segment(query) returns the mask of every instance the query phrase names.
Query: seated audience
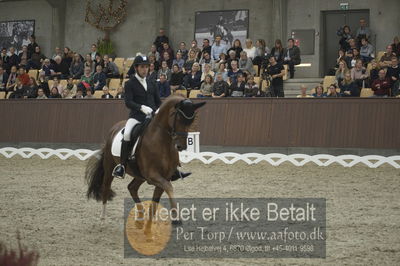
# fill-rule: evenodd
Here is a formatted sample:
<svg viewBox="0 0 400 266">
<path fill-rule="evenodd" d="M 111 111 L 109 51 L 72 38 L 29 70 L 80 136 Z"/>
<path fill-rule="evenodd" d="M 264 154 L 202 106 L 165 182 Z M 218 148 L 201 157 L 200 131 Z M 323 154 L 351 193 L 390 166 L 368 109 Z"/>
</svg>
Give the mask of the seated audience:
<svg viewBox="0 0 400 266">
<path fill-rule="evenodd" d="M 260 91 L 258 86 L 255 82 L 254 80 L 254 76 L 250 75 L 251 76 L 248 76 L 246 84 L 245 83 L 244 97 L 255 97 L 260 96 Z"/>
<path fill-rule="evenodd" d="M 13 90 L 12 90 L 7 93 L 11 93 L 9 97 L 11 99 L 18 99 L 23 98 L 23 96 L 25 93 L 25 87 L 20 80 L 17 79 L 16 82 L 15 87 L 14 85 Z"/>
<path fill-rule="evenodd" d="M 155 68 L 155 64 L 154 63 L 150 63 L 149 66 L 149 70 L 147 78 L 152 81 L 156 82 L 158 77 L 158 73 Z"/>
<path fill-rule="evenodd" d="M 165 98 L 169 96 L 171 93 L 171 89 L 169 83 L 165 74 L 161 74 L 158 82 L 157 83 L 158 91 L 159 89 L 159 94 L 161 98 Z"/>
<path fill-rule="evenodd" d="M 54 76 L 53 81 L 51 88 L 49 88 L 50 90 L 50 94 L 53 88 L 56 88 L 59 94 L 61 94 L 64 89 L 64 86 L 62 84 L 61 85 L 59 80 L 56 76 L 55 78 Z"/>
<path fill-rule="evenodd" d="M 29 38 L 30 44 L 29 42 L 27 49 L 28 47 L 28 60 L 32 58 L 31 57 L 36 50 L 36 47 L 39 45 L 36 43 L 36 39 L 35 34 L 34 36 L 33 34 L 29 36 Z"/>
<path fill-rule="evenodd" d="M 324 89 L 322 85 L 317 85 L 319 86 L 315 87 L 315 93 L 314 93 L 311 95 L 315 98 L 322 98 L 326 97 L 326 94 L 324 93 Z"/>
<path fill-rule="evenodd" d="M 41 88 L 39 88 L 37 94 L 39 95 L 35 98 L 38 99 L 47 99 L 47 97 L 44 93 L 44 90 Z"/>
<path fill-rule="evenodd" d="M 337 84 L 341 84 L 339 83 L 344 79 L 345 73 L 349 71 L 349 70 L 345 61 L 343 60 L 339 62 L 339 66 L 335 73 L 336 81 Z"/>
<path fill-rule="evenodd" d="M 209 64 L 212 70 L 213 68 L 214 70 L 215 65 L 214 60 L 213 61 L 209 53 L 208 52 L 204 52 L 202 58 L 199 63 L 201 67 L 202 70 L 204 70 L 204 68 L 205 64 Z"/>
<path fill-rule="evenodd" d="M 14 90 L 15 85 L 16 85 L 18 73 L 17 72 L 17 68 L 18 67 L 15 66 L 11 67 L 10 73 L 8 77 L 8 79 L 6 85 L 6 91 Z"/>
<path fill-rule="evenodd" d="M 38 87 L 35 78 L 31 77 L 29 80 L 29 84 L 26 87 L 25 91 L 23 95 L 24 98 L 36 98 L 37 96 L 37 91 Z"/>
<path fill-rule="evenodd" d="M 392 46 L 392 50 L 399 59 L 400 57 L 400 41 L 398 36 L 397 36 L 393 38 L 395 39 L 394 40 L 392 45 L 390 46 Z"/>
<path fill-rule="evenodd" d="M 185 42 L 181 42 L 179 46 L 179 48 L 177 52 L 180 52 L 182 55 L 183 60 L 186 61 L 188 58 L 188 52 L 189 52 L 186 47 L 186 43 Z"/>
<path fill-rule="evenodd" d="M 150 49 L 150 51 L 147 56 L 148 56 L 148 57 L 152 55 L 154 56 L 156 61 L 159 61 L 160 59 L 160 54 L 157 50 L 157 49 L 156 45 L 153 44 Z"/>
<path fill-rule="evenodd" d="M 21 67 L 18 71 L 18 74 L 17 79 L 20 80 L 23 86 L 27 86 L 29 84 L 30 80 L 29 80 L 30 78 L 28 74 L 27 74 L 25 69 Z"/>
<path fill-rule="evenodd" d="M 391 59 L 393 56 L 397 56 L 393 53 L 392 46 L 393 45 L 388 45 L 384 54 L 381 58 L 379 63 L 381 68 L 386 68 L 391 65 Z"/>
<path fill-rule="evenodd" d="M 170 56 L 169 53 L 165 52 L 164 51 L 163 61 L 166 61 L 167 63 L 168 68 L 170 69 L 172 68 L 173 60 Z"/>
<path fill-rule="evenodd" d="M 364 38 L 362 38 L 361 41 L 362 46 L 360 47 L 360 51 L 361 59 L 363 60 L 364 64 L 368 64 L 373 58 L 372 56 L 374 52 L 374 47 L 369 43 L 368 39 Z"/>
<path fill-rule="evenodd" d="M 223 78 L 223 80 L 227 82 L 228 80 L 228 72 L 225 68 L 225 63 L 221 62 L 220 64 L 219 62 L 219 68 L 216 73 L 217 74 L 221 74 Z M 216 74 L 214 80 L 216 80 L 217 79 L 217 75 Z"/>
<path fill-rule="evenodd" d="M 84 98 L 82 89 L 80 88 L 78 88 L 76 93 L 77 94 L 73 96 L 73 99 L 82 99 Z"/>
<path fill-rule="evenodd" d="M 217 70 L 218 72 L 219 66 L 222 62 L 226 68 L 226 54 L 222 53 L 221 53 L 219 57 L 219 60 L 215 61 L 214 62 L 214 69 L 215 73 Z"/>
<path fill-rule="evenodd" d="M 96 70 L 96 72 L 93 77 L 94 90 L 102 90 L 103 88 L 106 84 L 106 76 L 102 70 L 102 66 L 101 65 L 97 65 Z"/>
<path fill-rule="evenodd" d="M 211 55 L 211 49 L 212 47 L 210 45 L 209 39 L 203 39 L 203 44 L 201 54 L 198 55 L 198 59 L 201 60 L 204 56 L 205 53 L 209 53 L 207 54 Z"/>
<path fill-rule="evenodd" d="M 48 98 L 52 99 L 57 98 L 62 98 L 61 95 L 58 90 L 57 87 L 53 87 L 50 92 L 50 94 Z"/>
<path fill-rule="evenodd" d="M 371 68 L 369 70 L 369 84 L 372 84 L 374 80 L 378 79 L 379 77 L 378 75 L 380 68 L 378 63 L 375 59 L 371 61 Z"/>
<path fill-rule="evenodd" d="M 388 97 L 390 94 L 391 83 L 390 79 L 386 77 L 386 73 L 385 69 L 381 69 L 379 72 L 379 78 L 373 82 L 371 88 L 374 92 L 374 96 L 377 97 Z"/>
<path fill-rule="evenodd" d="M 173 65 L 176 65 L 174 64 L 178 65 L 179 69 L 182 69 L 183 65 L 184 65 L 185 61 L 182 57 L 182 53 L 181 52 L 177 52 L 176 55 L 176 57 L 173 61 Z"/>
<path fill-rule="evenodd" d="M 181 89 L 182 84 L 183 86 L 183 81 L 184 75 L 183 73 L 177 64 L 174 64 L 173 66 L 173 70 L 171 74 L 170 85 L 171 90 L 174 92 L 177 90 Z"/>
<path fill-rule="evenodd" d="M 274 56 L 277 62 L 279 63 L 283 63 L 284 59 L 284 49 L 282 43 L 283 42 L 279 39 L 277 39 L 274 46 L 271 50 L 271 56 Z"/>
<path fill-rule="evenodd" d="M 164 74 L 166 76 L 167 80 L 170 80 L 171 76 L 171 71 L 166 61 L 162 61 L 161 66 L 161 67 L 158 72 L 157 76 L 157 80 L 159 80 L 161 75 Z"/>
<path fill-rule="evenodd" d="M 239 39 L 235 39 L 237 40 L 234 40 L 233 46 L 229 49 L 227 51 L 228 56 L 230 52 L 230 51 L 234 51 L 235 53 L 235 57 L 233 58 L 239 58 L 240 56 L 240 54 L 243 50 L 241 43 Z"/>
<path fill-rule="evenodd" d="M 307 87 L 305 85 L 301 85 L 300 88 L 300 94 L 296 96 L 298 97 L 296 98 L 311 98 L 312 96 L 307 94 Z"/>
<path fill-rule="evenodd" d="M 360 95 L 360 88 L 357 84 L 352 78 L 352 76 L 350 72 L 346 72 L 345 74 L 345 78 L 339 83 L 340 93 L 342 97 L 359 97 Z"/>
<path fill-rule="evenodd" d="M 43 62 L 41 73 L 43 75 L 47 78 L 54 76 L 55 70 L 54 72 L 54 67 L 51 63 L 49 59 L 45 59 Z"/>
<path fill-rule="evenodd" d="M 360 59 L 356 61 L 356 63 L 355 67 L 351 69 L 351 78 L 357 85 L 360 89 L 366 86 L 363 86 L 363 84 L 368 78 L 368 74 L 365 67 L 363 67 L 363 63 L 361 59 Z"/>
<path fill-rule="evenodd" d="M 84 70 L 86 67 L 90 68 L 90 73 L 94 73 L 95 71 L 95 62 L 91 59 L 91 55 L 90 54 L 86 54 L 85 60 L 84 63 Z"/>
<path fill-rule="evenodd" d="M 396 56 L 393 56 L 391 60 L 391 64 L 387 69 L 387 74 L 386 72 L 387 79 L 388 77 L 392 84 L 392 92 L 396 87 L 397 89 L 400 78 L 400 68 L 398 60 Z"/>
<path fill-rule="evenodd" d="M 8 81 L 8 75 L 6 71 L 5 71 L 3 67 L 0 66 L 0 91 L 4 91 L 6 90 L 6 86 Z"/>
<path fill-rule="evenodd" d="M 20 52 L 18 56 L 19 58 L 19 67 L 24 67 L 24 69 L 27 65 L 29 58 L 29 54 L 28 49 L 26 45 L 23 45 L 22 47 L 22 51 Z"/>
<path fill-rule="evenodd" d="M 200 67 L 199 63 L 194 63 L 191 70 L 190 74 L 186 75 L 184 78 L 184 85 L 188 92 L 188 96 L 190 92 L 190 90 L 196 90 L 200 89 L 201 82 L 201 78 L 202 72 L 200 71 Z"/>
<path fill-rule="evenodd" d="M 64 47 L 64 50 L 62 58 L 67 64 L 70 68 L 74 55 L 74 54 L 69 47 Z"/>
<path fill-rule="evenodd" d="M 250 39 L 246 39 L 245 44 L 245 46 L 247 47 L 243 48 L 243 52 L 244 50 L 247 54 L 247 57 L 251 59 L 252 61 L 255 58 L 256 54 L 256 48 L 253 44 L 253 41 Z"/>
<path fill-rule="evenodd" d="M 169 64 L 169 60 L 171 60 L 171 66 L 172 64 L 172 60 L 174 57 L 174 53 L 172 49 L 169 45 L 170 44 L 166 42 L 162 44 L 162 48 L 160 52 L 160 60 L 158 61 L 167 61 Z M 169 56 L 167 57 L 166 58 L 166 53 Z"/>
<path fill-rule="evenodd" d="M 104 55 L 103 58 L 104 65 L 103 70 L 104 73 L 106 74 L 107 78 L 119 78 L 120 76 L 119 70 L 116 64 L 110 60 L 108 55 Z"/>
<path fill-rule="evenodd" d="M 163 43 L 169 43 L 169 39 L 165 34 L 165 29 L 161 28 L 159 30 L 159 34 L 156 38 L 153 44 L 156 46 L 157 50 L 157 51 L 161 51 L 161 50 L 163 47 Z"/>
<path fill-rule="evenodd" d="M 95 99 L 95 97 L 92 93 L 92 91 L 90 88 L 86 90 L 86 95 L 83 97 L 86 99 Z M 104 89 L 106 87 L 103 87 L 103 91 Z M 104 96 L 103 94 L 102 96 Z"/>
<path fill-rule="evenodd" d="M 75 53 L 74 56 L 73 60 L 70 67 L 70 74 L 73 78 L 74 79 L 80 79 L 84 72 L 84 69 L 83 62 L 81 62 L 81 58 L 79 54 Z"/>
<path fill-rule="evenodd" d="M 358 28 L 356 32 L 356 36 L 355 36 L 359 44 L 361 44 L 362 37 L 363 38 L 369 39 L 371 36 L 371 32 L 369 28 L 368 26 L 367 28 L 367 23 L 365 19 L 363 18 L 361 18 L 359 22 L 360 23 L 360 27 Z"/>
<path fill-rule="evenodd" d="M 26 70 L 33 69 L 40 69 L 42 65 L 43 61 L 47 58 L 41 53 L 41 50 L 39 46 L 36 46 L 35 49 L 34 53 L 31 55 L 30 60 L 28 60 L 26 68 L 28 69 Z"/>
<path fill-rule="evenodd" d="M 235 52 L 231 50 L 228 55 L 228 59 L 226 61 L 226 68 L 229 70 L 233 69 L 232 68 L 231 63 L 232 61 L 236 61 L 240 58 L 236 58 L 236 54 Z"/>
<path fill-rule="evenodd" d="M 220 98 L 225 97 L 228 93 L 229 86 L 228 83 L 223 80 L 222 75 L 223 74 L 218 73 L 217 75 L 217 79 L 214 83 L 212 93 L 212 97 L 215 98 Z"/>
<path fill-rule="evenodd" d="M 85 67 L 84 72 L 84 73 L 80 78 L 81 81 L 85 81 L 86 82 L 92 86 L 93 86 L 94 82 L 93 84 L 93 76 L 94 76 L 91 71 L 91 68 L 89 67 Z"/>
<path fill-rule="evenodd" d="M 221 53 L 225 53 L 227 52 L 227 48 L 226 45 L 221 42 L 222 38 L 221 35 L 216 35 L 216 36 L 214 40 L 214 44 L 212 45 L 211 52 L 211 59 L 216 60 L 218 60 Z"/>
<path fill-rule="evenodd" d="M 244 96 L 245 84 L 245 79 L 243 74 L 239 74 L 237 77 L 236 82 L 231 83 L 231 84 L 229 87 L 229 96 L 234 97 L 242 97 Z"/>
<path fill-rule="evenodd" d="M 243 74 L 243 73 L 238 67 L 238 62 L 234 60 L 234 61 L 231 62 L 232 69 L 228 71 L 228 75 L 229 81 L 230 84 L 235 83 L 237 81 L 237 77 L 239 74 Z"/>
<path fill-rule="evenodd" d="M 350 48 L 349 40 L 353 39 L 351 32 L 351 30 L 349 26 L 345 25 L 346 26 L 343 26 L 342 32 L 338 33 L 338 35 L 342 38 L 339 40 L 340 48 L 341 50 L 348 51 Z"/>
<path fill-rule="evenodd" d="M 8 65 L 8 68 L 11 68 L 13 66 L 17 66 L 18 68 L 19 62 L 19 58 L 17 54 L 15 53 L 15 49 L 14 47 L 10 47 L 9 50 L 8 63 L 7 61 Z"/>
<path fill-rule="evenodd" d="M 190 73 L 190 72 L 192 68 L 193 64 L 197 62 L 197 59 L 196 54 L 194 50 L 190 50 L 189 53 L 189 57 L 187 61 L 185 63 L 183 69 L 182 68 L 183 73 Z"/>
<path fill-rule="evenodd" d="M 205 77 L 204 81 L 201 85 L 200 90 L 200 94 L 197 95 L 197 97 L 211 97 L 212 95 L 214 82 L 213 81 L 213 77 L 209 74 L 208 73 Z"/>
<path fill-rule="evenodd" d="M 201 50 L 197 45 L 197 41 L 195 40 L 194 39 L 191 43 L 191 49 L 190 47 L 188 54 L 189 52 L 188 61 L 191 58 L 190 53 L 192 51 L 193 51 L 195 56 L 195 60 L 199 60 L 197 59 L 200 58 Z"/>
<path fill-rule="evenodd" d="M 69 67 L 65 61 L 64 60 L 63 61 L 61 56 L 57 55 L 54 59 L 55 64 L 54 65 L 54 71 L 53 76 L 55 76 L 59 78 L 60 79 L 66 79 L 70 76 Z"/>
<path fill-rule="evenodd" d="M 341 97 L 340 93 L 337 92 L 337 86 L 335 84 L 331 84 L 328 89 L 328 92 L 326 97 L 333 98 Z"/>
<path fill-rule="evenodd" d="M 109 92 L 109 88 L 107 86 L 103 86 L 102 91 L 103 91 L 103 95 L 100 97 L 103 99 L 110 99 L 114 98 Z"/>
<path fill-rule="evenodd" d="M 247 53 L 244 51 L 242 51 L 240 55 L 240 58 L 238 63 L 239 69 L 243 72 L 247 71 L 253 75 L 255 75 L 256 74 L 254 69 L 253 67 L 253 63 L 251 59 L 247 57 Z"/>
<path fill-rule="evenodd" d="M 201 69 L 203 69 L 201 79 L 201 81 L 204 81 L 206 76 L 206 75 L 210 75 L 213 79 L 215 74 L 211 69 L 212 69 L 210 64 L 206 63 L 205 63 L 204 67 Z"/>
</svg>

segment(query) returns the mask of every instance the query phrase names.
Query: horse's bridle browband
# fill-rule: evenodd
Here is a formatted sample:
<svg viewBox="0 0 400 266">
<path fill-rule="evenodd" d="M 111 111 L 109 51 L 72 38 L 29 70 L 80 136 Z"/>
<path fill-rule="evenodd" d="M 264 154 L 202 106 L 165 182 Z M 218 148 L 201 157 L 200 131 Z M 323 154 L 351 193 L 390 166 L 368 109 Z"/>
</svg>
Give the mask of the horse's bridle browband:
<svg viewBox="0 0 400 266">
<path fill-rule="evenodd" d="M 170 115 L 175 115 L 172 129 L 168 131 L 169 135 L 174 139 L 178 137 L 185 137 L 185 139 L 188 135 L 188 132 L 182 132 L 176 131 L 176 122 L 178 113 L 183 116 L 183 118 L 187 119 L 188 120 L 193 120 L 195 116 L 195 114 L 194 112 L 192 116 L 187 116 L 180 108 L 176 108 L 176 112 Z"/>
</svg>

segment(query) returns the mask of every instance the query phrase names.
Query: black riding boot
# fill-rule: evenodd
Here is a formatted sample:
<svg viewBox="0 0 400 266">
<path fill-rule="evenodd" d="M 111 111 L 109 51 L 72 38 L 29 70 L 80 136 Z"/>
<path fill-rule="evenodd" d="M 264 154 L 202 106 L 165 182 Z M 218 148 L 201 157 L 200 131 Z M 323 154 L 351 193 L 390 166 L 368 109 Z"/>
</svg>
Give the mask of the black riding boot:
<svg viewBox="0 0 400 266">
<path fill-rule="evenodd" d="M 181 178 L 184 179 L 184 178 L 189 176 L 190 174 L 191 176 L 191 172 L 186 172 L 188 173 L 180 172 L 177 168 L 172 176 L 171 181 L 173 181 L 177 180 Z"/>
<path fill-rule="evenodd" d="M 129 154 L 128 153 L 129 145 L 129 141 L 122 140 L 121 148 L 120 163 L 114 169 L 112 175 L 114 177 L 123 179 L 125 175 L 125 170 L 128 159 Z"/>
</svg>

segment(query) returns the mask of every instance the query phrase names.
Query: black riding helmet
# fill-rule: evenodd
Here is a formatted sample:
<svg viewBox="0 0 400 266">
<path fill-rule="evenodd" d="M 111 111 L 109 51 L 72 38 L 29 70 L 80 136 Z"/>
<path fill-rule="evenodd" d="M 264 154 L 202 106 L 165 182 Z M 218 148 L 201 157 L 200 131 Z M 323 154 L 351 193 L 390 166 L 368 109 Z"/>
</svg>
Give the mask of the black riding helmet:
<svg viewBox="0 0 400 266">
<path fill-rule="evenodd" d="M 135 67 L 141 65 L 149 65 L 149 62 L 146 56 L 143 56 L 143 57 L 139 55 L 140 56 L 136 56 L 134 60 L 133 64 Z"/>
</svg>

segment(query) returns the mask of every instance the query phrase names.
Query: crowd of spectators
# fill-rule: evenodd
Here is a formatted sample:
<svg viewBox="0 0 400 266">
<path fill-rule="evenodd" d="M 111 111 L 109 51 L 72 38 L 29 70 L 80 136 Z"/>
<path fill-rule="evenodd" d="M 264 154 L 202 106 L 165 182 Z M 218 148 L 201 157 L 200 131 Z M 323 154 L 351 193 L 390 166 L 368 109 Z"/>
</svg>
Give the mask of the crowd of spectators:
<svg viewBox="0 0 400 266">
<path fill-rule="evenodd" d="M 161 97 L 166 97 L 177 91 L 186 91 L 188 96 L 195 89 L 197 97 L 284 97 L 283 80 L 286 64 L 290 78 L 294 78 L 295 66 L 301 63 L 300 49 L 295 44 L 295 39 L 288 39 L 286 48 L 278 38 L 270 50 L 266 45 L 265 40 L 259 39 L 254 43 L 248 38 L 243 46 L 240 40 L 234 40 L 232 47 L 228 47 L 218 34 L 213 40 L 204 39 L 200 48 L 194 39 L 188 48 L 185 42 L 180 42 L 175 52 L 163 28 L 159 30 L 159 34 L 147 52 L 141 55 L 147 56 L 150 63 L 148 79 L 157 83 Z M 94 91 L 103 91 L 102 98 L 123 98 L 123 87 L 119 86 L 117 95 L 112 96 L 107 86 L 108 80 L 114 78 L 128 78 L 136 72 L 133 65 L 127 73 L 120 73 L 119 68 L 108 55 L 100 55 L 95 44 L 91 46 L 90 51 L 84 56 L 67 47 L 63 49 L 56 47 L 51 57 L 44 56 L 33 34 L 28 45 L 23 47 L 18 55 L 13 47 L 1 49 L 0 58 L 0 90 L 10 93 L 9 98 L 94 98 Z M 359 97 L 361 88 L 371 87 L 375 96 L 393 96 L 398 95 L 400 73 L 399 62 L 400 48 L 399 37 L 394 38 L 393 44 L 387 46 L 385 53 L 377 61 L 374 48 L 369 42 L 371 32 L 363 18 L 358 29 L 354 35 L 349 26 L 344 26 L 338 33 L 340 38 L 338 56 L 332 73 L 336 78 L 336 82 L 330 86 L 327 93 L 321 85 L 315 88 L 312 97 Z M 260 88 L 261 82 L 254 76 L 260 76 L 269 82 L 265 91 Z M 29 70 L 38 70 L 37 80 L 27 74 Z M 300 97 L 308 97 L 306 88 L 302 85 Z M 62 85 L 60 80 L 67 80 L 67 85 Z"/>
</svg>

